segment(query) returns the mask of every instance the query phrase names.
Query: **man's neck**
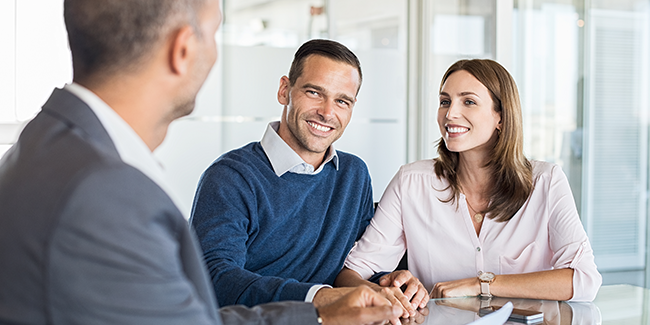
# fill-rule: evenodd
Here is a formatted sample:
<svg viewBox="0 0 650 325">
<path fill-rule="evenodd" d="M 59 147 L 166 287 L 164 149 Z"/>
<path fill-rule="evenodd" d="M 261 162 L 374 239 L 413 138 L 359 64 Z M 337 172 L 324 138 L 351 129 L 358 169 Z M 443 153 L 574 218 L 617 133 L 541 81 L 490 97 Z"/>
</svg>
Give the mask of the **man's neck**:
<svg viewBox="0 0 650 325">
<path fill-rule="evenodd" d="M 83 81 L 75 81 L 93 92 L 121 117 L 136 133 L 143 141 L 152 152 L 164 141 L 169 125 L 174 120 L 163 115 L 165 104 L 160 99 L 160 97 L 147 95 L 153 93 L 147 91 L 147 85 L 125 77 L 125 80 L 118 82 L 106 82 L 100 85 L 84 84 Z M 138 83 L 139 86 L 130 86 Z"/>
<path fill-rule="evenodd" d="M 284 127 L 281 119 L 280 125 L 278 129 L 278 134 L 283 141 L 297 154 L 298 154 L 305 163 L 312 165 L 314 169 L 318 169 L 323 162 L 327 156 L 329 149 L 322 153 L 313 152 L 308 150 L 303 147 L 293 135 L 286 125 Z"/>
</svg>

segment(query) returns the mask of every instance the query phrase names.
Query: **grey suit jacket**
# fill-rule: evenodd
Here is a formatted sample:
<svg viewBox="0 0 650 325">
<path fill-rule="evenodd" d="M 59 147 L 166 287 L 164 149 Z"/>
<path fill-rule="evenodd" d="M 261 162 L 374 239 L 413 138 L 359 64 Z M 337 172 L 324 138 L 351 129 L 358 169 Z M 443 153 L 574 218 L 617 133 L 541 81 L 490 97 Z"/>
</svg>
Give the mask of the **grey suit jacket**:
<svg viewBox="0 0 650 325">
<path fill-rule="evenodd" d="M 26 126 L 18 141 L 0 162 L 0 324 L 223 324 L 292 324 L 316 324 L 316 312 L 311 304 L 295 302 L 268 304 L 249 309 L 238 306 L 219 309 L 194 235 L 176 207 L 162 189 L 138 170 L 122 162 L 108 134 L 90 108 L 78 98 L 65 90 L 56 89 L 37 117 Z"/>
</svg>

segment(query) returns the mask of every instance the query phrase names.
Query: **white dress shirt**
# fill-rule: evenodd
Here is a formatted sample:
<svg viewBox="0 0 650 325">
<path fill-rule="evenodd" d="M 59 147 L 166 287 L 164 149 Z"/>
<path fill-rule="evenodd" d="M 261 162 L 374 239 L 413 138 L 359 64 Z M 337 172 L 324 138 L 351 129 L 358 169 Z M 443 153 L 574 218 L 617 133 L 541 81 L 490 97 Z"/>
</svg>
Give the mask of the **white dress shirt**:
<svg viewBox="0 0 650 325">
<path fill-rule="evenodd" d="M 336 170 L 338 170 L 339 166 L 338 156 L 333 144 L 329 147 L 328 155 L 320 166 L 316 169 L 311 165 L 305 162 L 277 133 L 280 125 L 280 121 L 275 121 L 269 123 L 262 139 L 260 143 L 275 172 L 278 177 L 282 176 L 284 173 L 289 172 L 297 174 L 309 174 L 314 175 L 320 173 L 323 169 L 324 165 L 333 160 Z"/>
<path fill-rule="evenodd" d="M 464 195 L 460 193 L 459 204 L 440 202 L 449 198 L 448 182 L 435 176 L 433 160 L 424 160 L 402 166 L 388 186 L 364 235 L 353 248 L 344 265 L 357 272 L 366 279 L 376 272 L 394 270 L 407 247 L 409 269 L 430 291 L 435 283 L 474 277 L 479 271 L 500 274 L 515 274 L 564 268 L 574 268 L 572 301 L 593 301 L 603 279 L 595 267 L 593 251 L 579 218 L 567 179 L 559 166 L 532 160 L 534 188 L 529 198 L 512 219 L 506 222 L 498 222 L 486 217 L 477 236 Z"/>
<path fill-rule="evenodd" d="M 122 161 L 140 171 L 161 187 L 172 200 L 180 211 L 185 211 L 182 206 L 176 195 L 166 181 L 161 164 L 157 161 L 150 149 L 131 127 L 113 109 L 94 93 L 88 89 L 76 83 L 65 85 L 64 89 L 78 97 L 90 107 L 106 130 L 114 144 Z M 183 216 L 187 218 L 190 216 Z"/>
<path fill-rule="evenodd" d="M 320 173 L 328 162 L 333 161 L 337 171 L 339 167 L 338 156 L 333 144 L 329 147 L 328 155 L 320 166 L 316 169 L 311 165 L 305 162 L 277 133 L 280 125 L 280 121 L 275 121 L 269 123 L 262 139 L 260 143 L 278 178 L 287 172 L 298 174 L 309 174 L 314 175 Z M 306 295 L 305 302 L 311 302 L 319 289 L 323 288 L 331 288 L 331 285 L 313 285 Z"/>
</svg>

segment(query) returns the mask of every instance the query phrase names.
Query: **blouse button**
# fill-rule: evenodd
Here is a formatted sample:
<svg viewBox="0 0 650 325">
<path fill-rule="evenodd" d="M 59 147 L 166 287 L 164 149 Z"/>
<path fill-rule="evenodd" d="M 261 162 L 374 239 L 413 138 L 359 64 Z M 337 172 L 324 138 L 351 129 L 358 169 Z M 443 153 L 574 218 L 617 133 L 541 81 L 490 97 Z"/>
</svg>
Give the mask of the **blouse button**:
<svg viewBox="0 0 650 325">
<path fill-rule="evenodd" d="M 482 248 L 478 247 L 476 248 L 479 253 L 481 250 L 481 249 Z"/>
</svg>

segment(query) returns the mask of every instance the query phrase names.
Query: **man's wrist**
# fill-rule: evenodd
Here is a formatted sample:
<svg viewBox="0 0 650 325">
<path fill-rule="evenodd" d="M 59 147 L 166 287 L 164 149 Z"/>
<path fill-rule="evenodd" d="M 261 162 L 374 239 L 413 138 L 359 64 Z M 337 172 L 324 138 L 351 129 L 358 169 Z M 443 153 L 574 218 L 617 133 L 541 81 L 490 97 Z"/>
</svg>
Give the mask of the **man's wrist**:
<svg viewBox="0 0 650 325">
<path fill-rule="evenodd" d="M 321 285 L 313 285 L 309 290 L 306 296 L 304 301 L 309 303 L 313 303 L 314 298 L 320 289 L 327 288 L 331 288 L 333 287 L 329 285 L 325 285 L 319 284 Z"/>
</svg>

